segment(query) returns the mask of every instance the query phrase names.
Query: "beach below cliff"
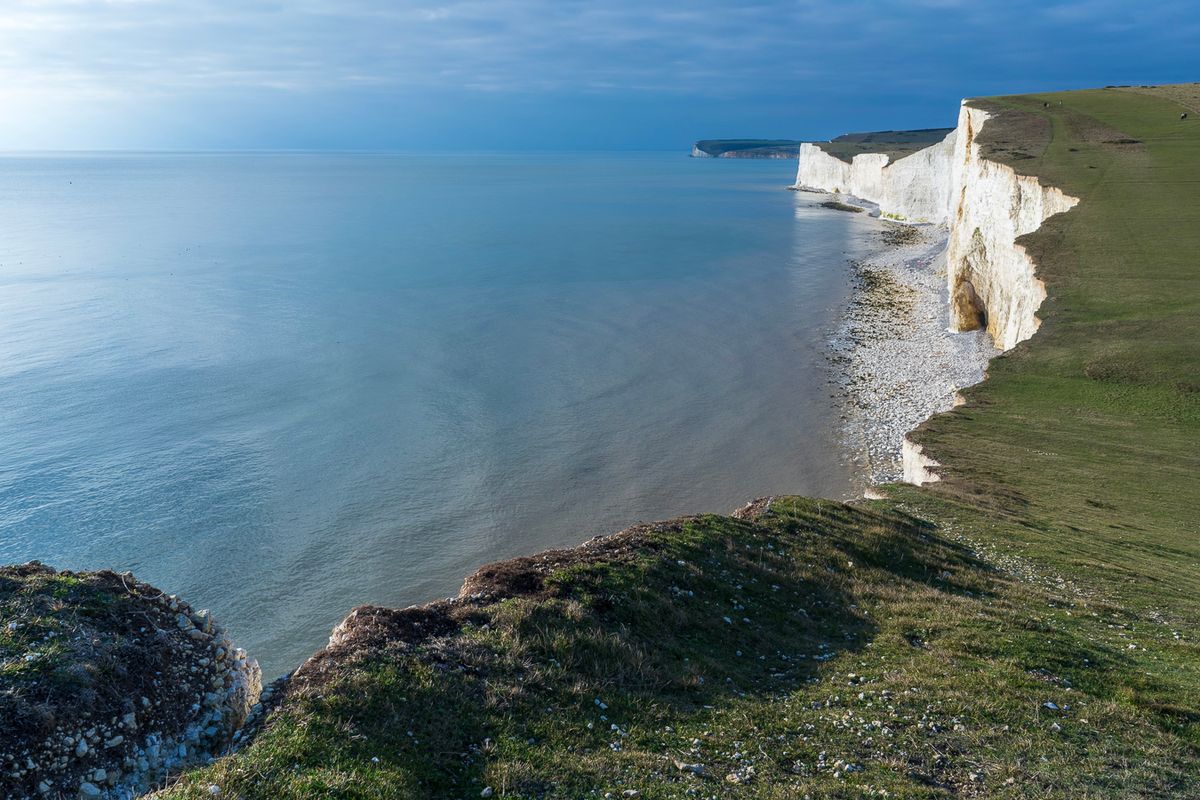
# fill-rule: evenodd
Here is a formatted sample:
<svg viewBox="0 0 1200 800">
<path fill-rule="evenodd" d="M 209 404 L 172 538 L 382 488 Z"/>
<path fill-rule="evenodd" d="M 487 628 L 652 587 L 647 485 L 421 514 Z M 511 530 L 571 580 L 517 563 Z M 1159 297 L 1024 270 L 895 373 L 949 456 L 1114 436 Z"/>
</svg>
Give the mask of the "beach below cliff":
<svg viewBox="0 0 1200 800">
<path fill-rule="evenodd" d="M 932 415 L 954 407 L 957 390 L 982 381 L 988 360 L 999 353 L 985 331 L 953 332 L 950 325 L 944 256 L 948 233 L 943 226 L 899 224 L 880 219 L 877 248 L 865 258 L 852 262 L 853 287 L 849 302 L 829 343 L 834 382 L 844 402 L 842 437 L 848 452 L 866 485 L 899 481 L 903 474 L 901 453 L 904 436 Z"/>
</svg>

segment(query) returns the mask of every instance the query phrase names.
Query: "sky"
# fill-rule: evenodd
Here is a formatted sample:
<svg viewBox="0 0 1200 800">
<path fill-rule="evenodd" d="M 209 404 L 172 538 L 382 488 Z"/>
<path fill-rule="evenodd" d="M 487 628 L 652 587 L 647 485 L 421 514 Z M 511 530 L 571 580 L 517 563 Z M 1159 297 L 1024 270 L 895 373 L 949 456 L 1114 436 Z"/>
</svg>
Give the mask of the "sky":
<svg viewBox="0 0 1200 800">
<path fill-rule="evenodd" d="M 1192 0 L 1132 3 L 1127 0 L 877 0 L 726 2 L 722 0 L 443 0 L 0 0 L 0 149 L 245 149 L 530 150 L 678 149 L 697 139 L 745 137 L 818 139 L 853 130 L 951 126 L 961 97 L 1137 83 L 1200 81 L 1200 4 Z"/>
</svg>

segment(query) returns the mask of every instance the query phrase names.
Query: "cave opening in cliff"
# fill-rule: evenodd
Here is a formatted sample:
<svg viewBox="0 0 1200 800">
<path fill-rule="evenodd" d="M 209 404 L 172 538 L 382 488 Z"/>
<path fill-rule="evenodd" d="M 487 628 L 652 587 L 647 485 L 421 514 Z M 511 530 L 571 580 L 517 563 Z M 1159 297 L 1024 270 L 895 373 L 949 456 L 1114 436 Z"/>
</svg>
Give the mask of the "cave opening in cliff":
<svg viewBox="0 0 1200 800">
<path fill-rule="evenodd" d="M 981 329 L 986 329 L 988 320 L 986 307 L 971 281 L 964 276 L 959 276 L 951 298 L 953 314 L 959 329 L 965 331 Z"/>
</svg>

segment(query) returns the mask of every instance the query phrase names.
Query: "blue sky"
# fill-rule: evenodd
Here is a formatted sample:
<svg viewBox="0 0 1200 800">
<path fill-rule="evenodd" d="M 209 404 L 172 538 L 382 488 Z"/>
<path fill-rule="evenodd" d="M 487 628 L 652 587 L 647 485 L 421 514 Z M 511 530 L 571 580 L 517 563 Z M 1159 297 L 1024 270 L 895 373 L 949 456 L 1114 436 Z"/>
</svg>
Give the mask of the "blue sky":
<svg viewBox="0 0 1200 800">
<path fill-rule="evenodd" d="M 1128 83 L 1200 80 L 1200 3 L 1070 0 L 1059 2 L 938 0 L 745 2 L 629 0 L 450 0 L 443 2 L 356 0 L 0 0 L 0 149 L 104 148 L 575 149 L 680 148 L 695 139 L 743 136 L 819 138 L 850 130 L 951 125 L 959 97 Z"/>
</svg>

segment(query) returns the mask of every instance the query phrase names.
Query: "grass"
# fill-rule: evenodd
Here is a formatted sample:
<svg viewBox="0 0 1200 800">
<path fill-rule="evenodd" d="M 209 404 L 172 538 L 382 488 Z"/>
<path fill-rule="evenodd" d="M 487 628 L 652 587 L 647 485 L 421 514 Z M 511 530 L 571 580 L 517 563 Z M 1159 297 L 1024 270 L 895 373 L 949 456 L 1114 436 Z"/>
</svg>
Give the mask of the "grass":
<svg viewBox="0 0 1200 800">
<path fill-rule="evenodd" d="M 909 155 L 945 138 L 952 129 L 922 129 L 906 131 L 885 131 L 844 134 L 828 142 L 820 142 L 822 150 L 849 163 L 855 155 L 862 153 L 886 153 L 892 161 Z M 714 157 L 729 152 L 745 152 L 760 157 L 796 156 L 799 151 L 800 140 L 725 139 L 721 140 L 701 140 L 695 143 L 696 148 Z"/>
<path fill-rule="evenodd" d="M 820 142 L 821 149 L 828 154 L 843 161 L 850 163 L 855 155 L 871 153 L 888 155 L 890 161 L 894 161 L 914 153 L 944 139 L 953 129 L 921 129 L 908 131 L 885 131 L 865 133 L 854 133 L 841 135 L 828 142 Z"/>
<path fill-rule="evenodd" d="M 1182 121 L 1169 93 L 1115 89 L 983 100 L 996 115 L 980 139 L 988 153 L 1083 200 L 1024 241 L 1039 263 L 1049 294 L 1038 335 L 992 363 L 988 381 L 966 392 L 968 404 L 926 423 L 916 436 L 946 467 L 946 480 L 925 488 L 888 486 L 889 499 L 854 505 L 779 497 L 756 519 L 704 516 L 619 535 L 572 558 L 532 559 L 510 577 L 509 589 L 421 612 L 378 612 L 397 632 L 338 645 L 293 685 L 263 731 L 242 752 L 185 776 L 163 796 L 268 798 L 591 797 L 695 798 L 982 797 L 1082 798 L 1200 797 L 1200 540 L 1196 516 L 1200 503 L 1200 121 Z"/>
<path fill-rule="evenodd" d="M 851 163 L 855 155 L 864 154 L 884 154 L 888 156 L 890 163 L 917 152 L 930 145 L 923 143 L 901 143 L 887 144 L 856 142 L 832 142 L 819 142 L 821 150 L 834 157 L 847 163 Z"/>
<path fill-rule="evenodd" d="M 760 157 L 785 156 L 795 157 L 798 153 L 800 142 L 795 140 L 745 139 L 719 139 L 717 140 L 700 140 L 695 143 L 695 148 L 707 154 L 715 157 L 728 152 L 748 152 Z"/>
<path fill-rule="evenodd" d="M 47 703 L 56 694 L 78 683 L 81 677 L 75 669 L 79 649 L 69 643 L 79 629 L 111 615 L 122 616 L 127 612 L 122 599 L 73 575 L 32 573 L 24 576 L 0 574 L 0 685 L 6 690 L 3 704 L 15 702 Z"/>
<path fill-rule="evenodd" d="M 936 498 L 985 512 L 1006 524 L 996 530 L 1009 548 L 1101 587 L 1120 602 L 1179 621 L 1193 620 L 1200 611 L 1200 394 L 1200 123 L 1179 120 L 1179 106 L 1153 95 L 1116 89 L 996 99 L 990 106 L 1001 114 L 999 125 L 983 127 L 990 155 L 1082 199 L 1076 209 L 1052 219 L 1024 242 L 1040 265 L 1050 296 L 1039 313 L 1044 322 L 1036 337 L 991 363 L 988 381 L 964 392 L 969 405 L 929 421 L 914 438 L 931 448 L 953 479 L 932 488 Z"/>
<path fill-rule="evenodd" d="M 1031 583 L 988 564 L 925 522 L 880 502 L 867 509 L 802 498 L 781 498 L 756 522 L 708 515 L 652 531 L 639 540 L 631 556 L 551 570 L 540 593 L 472 606 L 456 631 L 402 645 L 358 649 L 335 679 L 300 692 L 246 751 L 186 777 L 167 797 L 207 797 L 210 785 L 236 797 L 478 797 L 489 786 L 500 797 L 601 797 L 636 790 L 641 797 L 939 797 L 953 794 L 1004 796 L 1162 796 L 1187 790 L 1195 755 L 1169 705 L 1175 693 L 1169 667 L 1195 656 L 1194 648 L 1155 627 L 1143 630 L 1122 611 L 1055 583 Z M 1162 665 L 1160 677 L 1143 674 L 1149 661 Z"/>
</svg>

